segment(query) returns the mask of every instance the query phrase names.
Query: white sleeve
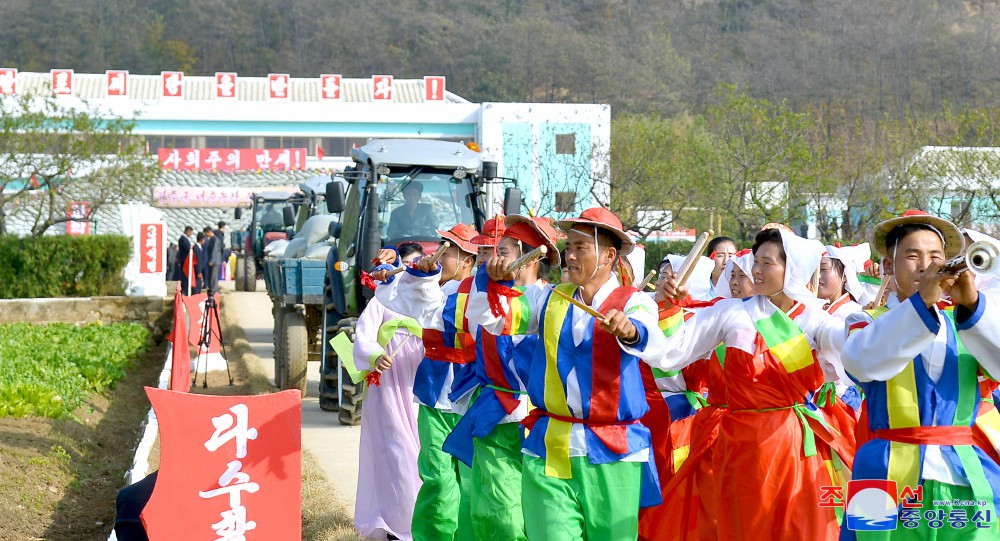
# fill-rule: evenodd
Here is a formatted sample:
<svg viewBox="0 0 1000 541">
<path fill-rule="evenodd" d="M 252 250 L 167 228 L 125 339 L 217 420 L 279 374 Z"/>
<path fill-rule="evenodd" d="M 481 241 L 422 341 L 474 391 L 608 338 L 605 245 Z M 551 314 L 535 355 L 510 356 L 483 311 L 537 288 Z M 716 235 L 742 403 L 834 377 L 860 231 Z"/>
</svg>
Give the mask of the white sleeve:
<svg viewBox="0 0 1000 541">
<path fill-rule="evenodd" d="M 958 322 L 959 316 L 969 314 L 967 310 L 962 309 L 963 314 L 956 307 L 956 325 L 961 339 L 966 348 L 979 362 L 982 367 L 993 379 L 1000 378 L 1000 318 L 1000 292 L 993 291 L 988 293 L 980 291 L 976 308 L 969 316 Z"/>
<path fill-rule="evenodd" d="M 353 350 L 354 354 L 354 362 L 358 370 L 366 371 L 371 369 L 371 360 L 373 356 L 385 354 L 385 350 L 377 343 L 378 332 L 383 322 L 385 309 L 379 302 L 375 301 L 369 303 L 359 316 L 356 326 Z"/>
<path fill-rule="evenodd" d="M 389 284 L 379 284 L 376 289 L 376 298 L 389 309 L 399 314 L 414 318 L 422 328 L 442 330 L 444 326 L 442 316 L 446 298 L 438 282 L 438 274 L 425 276 L 411 272 L 409 269 L 397 275 L 396 280 Z"/>
<path fill-rule="evenodd" d="M 665 371 L 678 370 L 710 355 L 711 351 L 723 341 L 723 333 L 731 314 L 742 300 L 727 301 L 723 300 L 710 307 L 698 310 L 692 318 L 681 323 L 679 328 L 670 337 L 663 337 L 664 343 L 663 355 L 653 358 L 643 358 L 650 365 Z"/>
<path fill-rule="evenodd" d="M 619 339 L 619 344 L 625 352 L 643 359 L 655 359 L 663 356 L 666 348 L 665 338 L 658 325 L 658 309 L 656 303 L 648 295 L 638 292 L 632 294 L 625 306 L 625 313 L 637 327 L 643 327 L 639 334 L 645 333 L 646 338 L 633 346 L 623 344 Z"/>
<path fill-rule="evenodd" d="M 841 357 L 844 369 L 857 382 L 886 381 L 898 374 L 923 351 L 932 345 L 941 324 L 936 313 L 926 307 L 917 293 L 909 298 L 876 319 L 866 312 L 857 312 L 848 316 L 845 324 L 850 334 L 845 341 Z"/>
<path fill-rule="evenodd" d="M 838 382 L 849 383 L 841 358 L 844 344 L 847 337 L 847 327 L 844 321 L 823 311 L 817 311 L 814 317 L 818 319 L 817 324 L 813 332 L 813 340 L 815 344 L 817 356 L 824 374 L 825 380 L 831 382 Z"/>
</svg>

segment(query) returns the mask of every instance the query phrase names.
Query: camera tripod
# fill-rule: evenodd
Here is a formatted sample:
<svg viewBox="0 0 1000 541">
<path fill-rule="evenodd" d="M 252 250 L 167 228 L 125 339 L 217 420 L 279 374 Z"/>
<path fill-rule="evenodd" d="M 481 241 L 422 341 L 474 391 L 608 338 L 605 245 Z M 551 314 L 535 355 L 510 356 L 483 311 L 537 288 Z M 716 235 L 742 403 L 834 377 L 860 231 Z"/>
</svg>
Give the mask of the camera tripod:
<svg viewBox="0 0 1000 541">
<path fill-rule="evenodd" d="M 198 344 L 198 354 L 191 386 L 196 386 L 198 369 L 202 362 L 203 355 L 207 357 L 213 335 L 219 340 L 222 357 L 225 361 L 230 387 L 235 384 L 229 366 L 225 342 L 221 334 L 221 322 L 218 312 L 218 306 L 215 300 L 215 292 L 209 290 L 203 314 Z M 206 358 L 204 364 L 203 380 L 202 387 L 207 388 L 208 359 Z M 213 318 L 220 332 L 214 333 Z"/>
</svg>

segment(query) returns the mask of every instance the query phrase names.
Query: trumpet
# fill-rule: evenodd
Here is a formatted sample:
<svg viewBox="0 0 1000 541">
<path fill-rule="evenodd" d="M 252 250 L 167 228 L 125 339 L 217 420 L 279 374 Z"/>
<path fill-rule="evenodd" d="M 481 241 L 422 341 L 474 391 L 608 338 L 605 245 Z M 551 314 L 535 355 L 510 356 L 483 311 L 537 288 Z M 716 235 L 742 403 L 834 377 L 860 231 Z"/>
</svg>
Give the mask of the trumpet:
<svg viewBox="0 0 1000 541">
<path fill-rule="evenodd" d="M 970 245 L 966 253 L 949 260 L 942 266 L 939 272 L 957 274 L 968 270 L 978 275 L 989 276 L 1000 275 L 1000 246 L 990 242 L 979 241 Z"/>
</svg>

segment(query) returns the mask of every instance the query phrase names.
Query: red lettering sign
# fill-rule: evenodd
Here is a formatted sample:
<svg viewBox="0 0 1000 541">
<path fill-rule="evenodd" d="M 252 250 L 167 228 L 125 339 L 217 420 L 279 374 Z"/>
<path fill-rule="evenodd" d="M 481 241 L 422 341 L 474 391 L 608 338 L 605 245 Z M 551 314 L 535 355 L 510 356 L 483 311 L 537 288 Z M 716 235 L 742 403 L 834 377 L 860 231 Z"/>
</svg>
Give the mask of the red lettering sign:
<svg viewBox="0 0 1000 541">
<path fill-rule="evenodd" d="M 155 487 L 141 517 L 150 540 L 205 539 L 259 539 L 301 541 L 301 398 L 297 390 L 254 396 L 213 396 L 147 388 L 147 392 L 159 425 L 161 448 L 160 467 Z"/>
<path fill-rule="evenodd" d="M 268 86 L 269 90 L 269 97 L 272 99 L 287 99 L 290 95 L 290 78 L 288 74 L 269 74 Z"/>
<path fill-rule="evenodd" d="M 124 70 L 106 70 L 107 86 L 107 96 L 128 96 L 128 78 L 129 72 Z"/>
<path fill-rule="evenodd" d="M 230 72 L 218 72 L 215 74 L 216 82 L 216 92 L 215 97 L 224 99 L 227 98 L 235 98 L 236 96 L 237 74 Z"/>
<path fill-rule="evenodd" d="M 425 101 L 445 101 L 445 76 L 424 76 L 425 96 Z"/>
<path fill-rule="evenodd" d="M 297 170 L 304 169 L 306 165 L 307 149 L 303 148 L 277 149 L 198 149 L 184 148 L 178 149 L 160 148 L 157 153 L 163 170 L 215 171 L 220 170 L 228 171 L 241 170 Z"/>
<path fill-rule="evenodd" d="M 140 241 L 140 273 L 161 273 L 164 269 L 163 242 L 164 228 L 162 223 L 153 223 L 149 224 L 141 224 L 139 229 Z"/>
<path fill-rule="evenodd" d="M 54 95 L 73 95 L 73 75 L 74 71 L 70 69 L 53 69 L 50 71 L 51 77 L 51 88 Z"/>
<path fill-rule="evenodd" d="M 211 320 L 211 334 L 207 349 L 201 346 L 203 330 L 205 325 L 205 309 L 207 301 L 207 293 L 198 293 L 200 294 L 183 297 L 185 309 L 188 315 L 188 341 L 190 345 L 198 349 L 198 355 L 220 353 L 221 329 L 218 319 L 213 316 Z M 219 301 L 218 292 L 214 296 L 217 309 L 221 310 L 221 305 Z M 206 253 L 203 257 L 209 257 Z"/>
<path fill-rule="evenodd" d="M 320 76 L 321 84 L 321 94 L 323 99 L 341 100 L 341 96 L 342 76 L 339 74 L 323 74 Z"/>
<path fill-rule="evenodd" d="M 374 75 L 372 78 L 372 99 L 375 101 L 393 101 L 393 77 L 390 75 Z"/>
<path fill-rule="evenodd" d="M 0 95 L 16 94 L 17 69 L 11 68 L 0 68 Z"/>
<path fill-rule="evenodd" d="M 183 97 L 183 72 L 175 71 L 165 71 L 161 73 L 162 84 L 161 89 L 161 93 L 163 97 L 174 97 L 179 98 Z"/>
<path fill-rule="evenodd" d="M 90 222 L 87 220 L 90 213 L 90 202 L 83 202 L 75 201 L 67 203 L 67 216 L 71 220 L 66 222 L 67 228 L 66 235 L 90 235 Z"/>
</svg>

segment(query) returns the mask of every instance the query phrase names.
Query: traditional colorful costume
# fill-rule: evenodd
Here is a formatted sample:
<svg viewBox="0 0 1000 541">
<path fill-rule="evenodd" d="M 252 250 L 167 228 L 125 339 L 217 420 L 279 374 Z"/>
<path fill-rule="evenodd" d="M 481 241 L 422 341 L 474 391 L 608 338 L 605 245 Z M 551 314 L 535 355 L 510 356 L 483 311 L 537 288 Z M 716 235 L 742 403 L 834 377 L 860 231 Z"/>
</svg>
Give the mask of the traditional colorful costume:
<svg viewBox="0 0 1000 541">
<path fill-rule="evenodd" d="M 623 344 L 594 318 L 549 289 L 527 289 L 519 299 L 529 307 L 525 333 L 539 335 L 544 347 L 536 347 L 528 378 L 528 395 L 535 408 L 523 422 L 529 431 L 524 443 L 522 499 L 528 539 L 563 540 L 635 540 L 638 534 L 638 507 L 659 503 L 660 495 L 649 451 L 649 430 L 638 421 L 648 410 L 639 366 L 640 358 L 662 355 L 663 334 L 658 331 L 655 305 L 649 297 L 629 287 L 619 287 L 617 277 L 613 275 L 594 293 L 590 306 L 603 312 L 615 308 L 627 314 L 638 331 L 638 340 L 633 346 Z M 567 229 L 574 223 L 596 224 L 623 236 L 618 219 L 603 209 L 588 209 L 579 219 L 559 224 Z M 489 332 L 498 333 L 511 326 L 508 317 L 499 317 L 486 309 L 474 316 Z M 565 294 L 584 302 L 575 284 L 555 286 Z M 606 226 L 611 217 L 619 224 Z"/>
<path fill-rule="evenodd" d="M 414 401 L 413 382 L 417 367 L 423 357 L 423 349 L 419 327 L 414 320 L 400 316 L 385 307 L 373 298 L 357 320 L 353 358 L 358 370 L 369 370 L 381 355 L 391 355 L 393 362 L 391 368 L 381 374 L 379 386 L 367 386 L 361 424 L 358 484 L 354 519 L 355 527 L 361 535 L 371 539 L 387 539 L 387 534 L 409 541 L 413 507 L 421 483 L 417 468 L 418 455 L 420 450 L 417 422 L 417 405 Z"/>
<path fill-rule="evenodd" d="M 817 500 L 821 486 L 841 484 L 840 471 L 853 460 L 853 450 L 806 398 L 830 376 L 836 378 L 839 350 L 844 334 L 843 324 L 821 310 L 806 285 L 819 263 L 823 248 L 782 230 L 783 249 L 787 255 L 784 292 L 796 301 L 787 313 L 778 310 L 767 297 L 758 295 L 747 299 L 725 299 L 697 313 L 667 340 L 667 350 L 662 369 L 677 369 L 709 355 L 721 342 L 724 346 L 717 364 L 709 362 L 709 369 L 723 371 L 726 410 L 716 409 L 711 419 L 719 426 L 699 428 L 697 416 L 693 430 L 719 434 L 712 447 L 710 471 L 714 473 L 718 493 L 700 494 L 702 504 L 708 507 L 706 515 L 717 519 L 717 539 L 832 540 L 839 535 L 839 525 L 835 510 L 818 507 Z M 689 458 L 682 470 L 697 466 Z M 709 402 L 718 400 L 710 385 Z M 691 455 L 697 449 L 693 441 Z"/>
<path fill-rule="evenodd" d="M 460 308 L 466 301 L 473 279 L 451 280 L 439 288 L 434 286 L 435 293 L 431 299 L 419 299 L 400 294 L 400 290 L 415 289 L 429 276 L 437 276 L 441 270 L 428 275 L 411 266 L 395 280 L 378 285 L 375 297 L 387 307 L 397 312 L 414 318 L 423 329 L 425 356 L 416 370 L 413 388 L 414 395 L 419 404 L 418 419 L 418 433 L 420 441 L 418 468 L 423 483 L 417 496 L 413 515 L 412 532 L 414 541 L 474 540 L 470 514 L 471 469 L 442 450 L 443 443 L 468 409 L 471 396 L 453 402 L 451 395 L 455 383 L 471 376 L 475 346 Z M 454 244 L 465 243 L 464 251 L 474 253 L 467 244 L 476 231 L 460 224 L 448 232 L 438 232 Z"/>
</svg>

